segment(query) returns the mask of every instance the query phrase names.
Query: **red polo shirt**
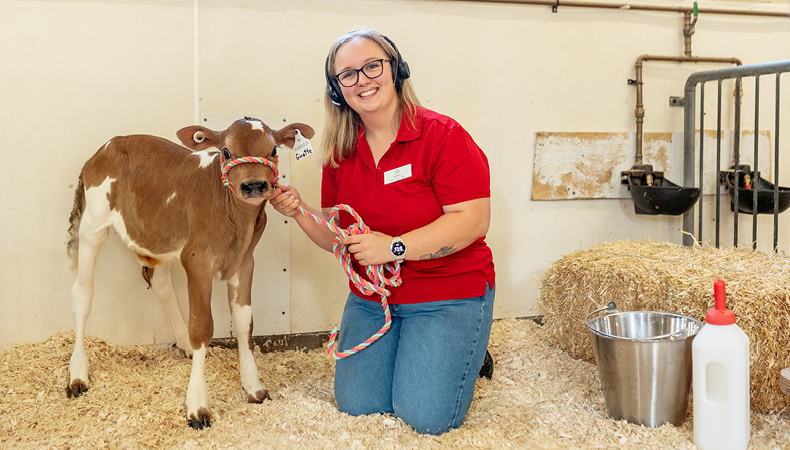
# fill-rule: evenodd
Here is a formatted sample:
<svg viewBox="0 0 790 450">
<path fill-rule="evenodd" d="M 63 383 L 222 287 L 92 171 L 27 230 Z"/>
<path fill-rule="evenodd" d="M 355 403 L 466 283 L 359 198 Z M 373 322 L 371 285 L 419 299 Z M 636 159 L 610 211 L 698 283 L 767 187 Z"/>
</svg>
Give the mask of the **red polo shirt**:
<svg viewBox="0 0 790 450">
<path fill-rule="evenodd" d="M 346 204 L 355 209 L 369 228 L 396 237 L 433 222 L 443 214 L 442 206 L 490 196 L 490 178 L 487 158 L 468 133 L 453 119 L 423 108 L 417 108 L 414 127 L 410 127 L 404 116 L 395 140 L 376 166 L 362 127 L 354 154 L 334 168 L 328 163 L 323 170 L 321 206 L 329 209 L 339 204 Z M 484 239 L 480 238 L 466 248 L 444 257 L 425 260 L 408 260 L 401 263 L 403 283 L 400 287 L 391 288 L 390 304 L 414 303 L 483 296 L 487 283 L 494 287 L 495 275 L 492 254 Z M 341 225 L 344 229 L 354 222 L 349 214 L 341 212 Z M 394 171 L 400 168 L 400 174 L 408 173 L 409 167 L 412 175 L 392 182 Z M 364 277 L 364 268 L 354 261 L 354 269 Z M 364 297 L 350 281 L 350 288 L 358 295 Z M 378 295 L 367 297 L 373 301 L 381 301 Z"/>
</svg>

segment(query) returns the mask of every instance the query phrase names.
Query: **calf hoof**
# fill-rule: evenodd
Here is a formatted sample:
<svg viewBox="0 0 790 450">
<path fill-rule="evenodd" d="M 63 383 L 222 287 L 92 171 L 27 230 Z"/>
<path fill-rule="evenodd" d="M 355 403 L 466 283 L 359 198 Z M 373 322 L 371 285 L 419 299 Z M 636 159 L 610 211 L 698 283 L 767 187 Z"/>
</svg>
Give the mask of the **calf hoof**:
<svg viewBox="0 0 790 450">
<path fill-rule="evenodd" d="M 257 391 L 254 395 L 252 394 L 248 394 L 248 403 L 261 403 L 265 400 L 271 400 L 271 398 L 268 393 L 267 391 L 262 389 L 262 390 Z"/>
<path fill-rule="evenodd" d="M 76 398 L 88 391 L 88 387 L 86 383 L 79 379 L 75 379 L 71 384 L 66 387 L 66 392 L 67 398 Z"/>
<path fill-rule="evenodd" d="M 172 348 L 180 352 L 181 356 L 187 358 L 192 359 L 192 357 L 193 355 L 180 347 L 176 344 L 174 343 L 172 346 Z"/>
<path fill-rule="evenodd" d="M 200 429 L 211 427 L 211 415 L 206 408 L 200 408 L 198 411 L 197 416 L 194 414 L 187 418 L 187 422 L 188 426 L 196 430 L 202 430 Z"/>
<path fill-rule="evenodd" d="M 200 429 L 211 427 L 211 424 L 210 419 L 206 419 L 202 421 L 200 420 L 191 419 L 187 419 L 188 426 L 196 430 L 202 430 Z"/>
</svg>

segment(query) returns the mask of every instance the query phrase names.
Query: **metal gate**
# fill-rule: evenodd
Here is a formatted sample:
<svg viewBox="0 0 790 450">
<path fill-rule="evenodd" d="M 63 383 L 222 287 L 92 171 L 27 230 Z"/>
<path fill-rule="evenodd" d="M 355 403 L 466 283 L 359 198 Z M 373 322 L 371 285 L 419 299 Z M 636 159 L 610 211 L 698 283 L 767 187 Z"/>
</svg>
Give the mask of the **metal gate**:
<svg viewBox="0 0 790 450">
<path fill-rule="evenodd" d="M 691 75 L 686 81 L 684 99 L 684 187 L 696 186 L 703 192 L 704 183 L 715 182 L 715 247 L 720 248 L 722 192 L 720 185 L 724 185 L 733 215 L 733 246 L 739 246 L 738 212 L 752 214 L 752 247 L 757 249 L 758 214 L 773 214 L 773 250 L 777 252 L 779 221 L 779 214 L 790 206 L 790 189 L 779 187 L 779 160 L 780 114 L 782 107 L 780 99 L 780 74 L 790 71 L 790 60 L 781 61 L 699 72 Z M 705 85 L 709 82 L 716 82 L 717 105 L 716 118 L 716 162 L 715 179 L 709 175 L 706 181 L 704 173 L 705 149 Z M 743 86 L 745 80 L 753 77 L 754 90 L 754 129 L 753 168 L 741 163 L 741 122 Z M 734 127 L 732 139 L 732 164 L 727 168 L 722 168 L 722 84 L 723 80 L 735 80 L 734 109 Z M 759 169 L 758 145 L 760 132 L 773 129 L 773 184 L 762 178 Z M 775 105 L 772 121 L 764 130 L 760 130 L 760 79 L 767 76 L 775 77 L 774 89 Z M 698 205 L 683 216 L 684 245 L 690 246 L 703 238 L 703 202 L 701 197 Z M 697 85 L 700 85 L 699 108 L 699 137 L 696 133 Z M 698 160 L 698 173 L 695 178 L 695 166 Z M 697 229 L 695 231 L 695 209 Z M 698 137 L 699 145 L 695 143 Z"/>
</svg>

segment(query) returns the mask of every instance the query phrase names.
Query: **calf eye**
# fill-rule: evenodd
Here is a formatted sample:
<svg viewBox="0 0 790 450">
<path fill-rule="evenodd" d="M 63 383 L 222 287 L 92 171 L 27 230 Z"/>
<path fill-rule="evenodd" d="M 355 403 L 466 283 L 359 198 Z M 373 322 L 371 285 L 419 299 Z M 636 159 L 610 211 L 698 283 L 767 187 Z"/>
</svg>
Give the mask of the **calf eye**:
<svg viewBox="0 0 790 450">
<path fill-rule="evenodd" d="M 231 159 L 231 155 L 228 149 L 223 147 L 222 149 L 223 155 L 226 160 L 230 160 Z"/>
<path fill-rule="evenodd" d="M 277 155 L 277 147 L 274 147 L 274 148 L 271 153 L 271 157 L 276 157 Z"/>
</svg>

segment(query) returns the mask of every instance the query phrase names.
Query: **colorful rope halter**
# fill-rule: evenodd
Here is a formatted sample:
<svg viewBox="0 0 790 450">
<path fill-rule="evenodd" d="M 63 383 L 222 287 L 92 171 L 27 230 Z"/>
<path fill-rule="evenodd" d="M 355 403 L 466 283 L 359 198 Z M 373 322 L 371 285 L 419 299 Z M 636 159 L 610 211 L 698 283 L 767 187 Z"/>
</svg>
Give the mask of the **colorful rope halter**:
<svg viewBox="0 0 790 450">
<path fill-rule="evenodd" d="M 364 295 L 370 295 L 377 294 L 381 295 L 381 302 L 385 317 L 385 323 L 383 327 L 369 338 L 358 345 L 344 352 L 335 352 L 335 345 L 339 327 L 335 326 L 330 334 L 330 340 L 327 347 L 327 353 L 337 360 L 345 358 L 358 352 L 372 344 L 387 332 L 391 326 L 391 315 L 387 299 L 390 295 L 389 287 L 399 287 L 402 283 L 400 262 L 366 266 L 366 273 L 371 282 L 359 276 L 353 269 L 351 261 L 351 255 L 346 246 L 340 244 L 340 239 L 353 234 L 366 234 L 371 232 L 356 211 L 348 205 L 341 204 L 334 207 L 330 212 L 345 211 L 352 215 L 356 222 L 346 229 L 340 228 L 334 216 L 329 222 L 305 210 L 299 205 L 300 213 L 314 221 L 325 226 L 336 234 L 333 243 L 333 251 L 337 260 L 341 263 L 348 278 Z M 236 193 L 234 189 L 228 175 L 231 168 L 243 163 L 257 163 L 266 165 L 274 171 L 272 186 L 276 186 L 279 176 L 277 164 L 263 158 L 247 156 L 230 160 L 224 162 L 224 155 L 220 152 L 222 171 L 222 183 Z M 389 278 L 385 277 L 385 269 L 393 275 Z"/>
<path fill-rule="evenodd" d="M 336 360 L 345 358 L 358 352 L 372 344 L 387 332 L 391 325 L 391 315 L 387 299 L 391 295 L 387 287 L 399 287 L 402 283 L 400 263 L 396 262 L 384 264 L 367 266 L 366 273 L 371 282 L 359 276 L 353 269 L 351 262 L 351 255 L 346 246 L 340 244 L 340 239 L 350 235 L 372 233 L 355 210 L 348 205 L 340 204 L 331 209 L 330 213 L 342 210 L 348 212 L 357 221 L 345 230 L 338 226 L 335 216 L 329 222 L 305 210 L 299 205 L 300 213 L 316 222 L 325 226 L 336 234 L 333 244 L 333 251 L 335 256 L 342 265 L 346 274 L 351 282 L 365 295 L 371 295 L 375 293 L 381 295 L 381 302 L 385 317 L 385 323 L 383 327 L 369 338 L 358 345 L 346 351 L 336 352 L 335 347 L 338 330 L 337 325 L 333 328 L 327 348 L 327 353 L 333 356 Z M 387 278 L 384 272 L 385 269 L 391 273 L 391 277 Z"/>
<path fill-rule="evenodd" d="M 273 172 L 272 187 L 275 187 L 279 178 L 279 172 L 277 167 L 277 163 L 274 163 L 264 158 L 247 156 L 226 161 L 225 160 L 222 150 L 220 152 L 220 160 L 223 185 L 228 187 L 233 193 L 237 193 L 229 179 L 229 173 L 230 169 L 238 165 L 246 163 L 254 163 L 263 164 L 269 167 Z M 280 157 L 276 157 L 278 163 Z"/>
</svg>

